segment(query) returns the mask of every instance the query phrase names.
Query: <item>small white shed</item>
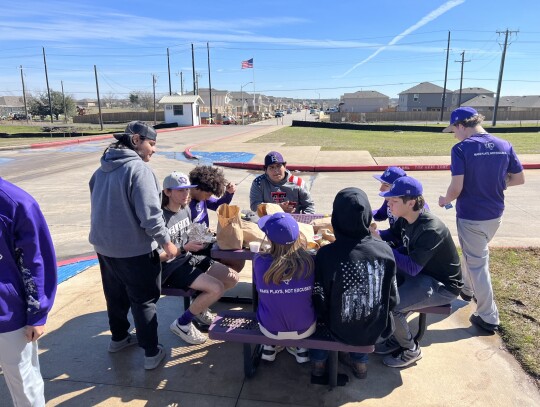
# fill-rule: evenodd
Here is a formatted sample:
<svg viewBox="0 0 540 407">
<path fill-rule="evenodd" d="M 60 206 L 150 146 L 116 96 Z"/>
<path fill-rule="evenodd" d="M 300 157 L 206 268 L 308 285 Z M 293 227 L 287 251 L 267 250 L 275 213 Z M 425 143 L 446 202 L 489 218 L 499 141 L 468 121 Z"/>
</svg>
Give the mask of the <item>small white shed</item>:
<svg viewBox="0 0 540 407">
<path fill-rule="evenodd" d="M 200 113 L 200 105 L 205 103 L 199 95 L 166 95 L 157 103 L 164 106 L 164 119 L 165 123 L 178 123 L 179 126 L 197 126 L 201 124 Z"/>
</svg>

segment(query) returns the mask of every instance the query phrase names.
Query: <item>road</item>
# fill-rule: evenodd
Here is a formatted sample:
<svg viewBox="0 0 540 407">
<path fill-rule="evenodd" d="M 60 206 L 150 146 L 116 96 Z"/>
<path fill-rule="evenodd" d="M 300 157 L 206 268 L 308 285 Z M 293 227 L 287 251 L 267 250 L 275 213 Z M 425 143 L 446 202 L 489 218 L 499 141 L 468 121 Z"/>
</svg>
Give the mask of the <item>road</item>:
<svg viewBox="0 0 540 407">
<path fill-rule="evenodd" d="M 83 143 L 77 145 L 39 149 L 0 151 L 0 172 L 3 178 L 15 183 L 32 194 L 41 205 L 51 230 L 59 260 L 93 253 L 92 247 L 88 242 L 90 202 L 88 181 L 98 166 L 101 154 L 112 139 L 103 141 Z M 173 170 L 187 173 L 197 164 L 197 160 L 188 161 L 182 153 L 186 147 L 199 144 L 215 145 L 215 151 L 233 151 L 257 153 L 260 158 L 272 149 L 279 149 L 279 144 L 242 143 L 237 140 L 245 140 L 282 127 L 261 123 L 254 126 L 219 126 L 193 128 L 158 133 L 158 151 L 149 163 L 160 181 Z M 505 246 L 530 245 L 539 246 L 537 234 L 527 232 L 540 229 L 540 218 L 534 197 L 540 187 L 540 170 L 533 170 L 526 173 L 527 183 L 523 186 L 511 188 L 507 193 L 507 207 L 502 227 L 492 244 Z M 378 184 L 373 178 L 374 172 L 342 172 L 338 173 L 298 173 L 304 178 L 315 202 L 317 213 L 331 213 L 333 198 L 340 189 L 351 186 L 360 187 L 366 192 L 373 206 L 378 207 L 382 202 L 378 194 Z M 447 171 L 425 171 L 412 174 L 423 182 L 426 199 L 435 214 L 445 222 L 455 237 L 455 211 L 440 209 L 436 203 L 439 194 L 444 192 L 450 178 Z M 233 202 L 243 208 L 249 208 L 249 191 L 252 181 L 261 172 L 224 168 L 226 178 L 239 185 Z M 294 156 L 289 156 L 290 163 L 303 163 L 314 158 L 306 155 L 300 147 Z M 301 113 L 284 116 L 288 120 L 299 118 Z M 213 211 L 210 219 L 215 223 Z M 354 154 L 349 151 L 342 154 Z"/>
</svg>

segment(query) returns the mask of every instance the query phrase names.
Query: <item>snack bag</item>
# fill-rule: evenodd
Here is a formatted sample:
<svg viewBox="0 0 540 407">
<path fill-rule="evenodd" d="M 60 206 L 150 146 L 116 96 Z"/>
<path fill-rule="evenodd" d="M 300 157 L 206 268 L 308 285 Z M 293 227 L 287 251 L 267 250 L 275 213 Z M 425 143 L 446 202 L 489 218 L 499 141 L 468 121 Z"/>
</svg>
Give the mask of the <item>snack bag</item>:
<svg viewBox="0 0 540 407">
<path fill-rule="evenodd" d="M 282 212 L 284 212 L 282 208 L 277 204 L 269 203 L 262 203 L 258 205 L 257 210 L 257 216 L 262 217 L 266 215 L 271 215 L 275 213 Z"/>
<path fill-rule="evenodd" d="M 250 242 L 257 242 L 262 243 L 265 237 L 264 232 L 258 227 L 257 223 L 249 221 L 241 220 L 241 224 L 243 235 L 243 246 L 248 249 Z"/>
<path fill-rule="evenodd" d="M 243 242 L 242 219 L 241 221 L 240 207 L 233 205 L 223 204 L 218 207 L 217 212 L 218 221 L 217 228 L 217 243 L 220 249 L 225 250 L 237 250 L 242 249 Z"/>
</svg>

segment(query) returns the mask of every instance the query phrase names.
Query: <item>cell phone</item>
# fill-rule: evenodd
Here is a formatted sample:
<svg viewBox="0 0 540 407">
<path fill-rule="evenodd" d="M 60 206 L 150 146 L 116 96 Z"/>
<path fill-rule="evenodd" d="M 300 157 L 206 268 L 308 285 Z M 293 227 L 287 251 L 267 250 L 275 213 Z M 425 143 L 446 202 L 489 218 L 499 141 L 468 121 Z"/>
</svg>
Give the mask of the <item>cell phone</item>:
<svg viewBox="0 0 540 407">
<path fill-rule="evenodd" d="M 453 207 L 452 203 L 448 203 L 445 205 L 444 206 L 447 210 L 453 208 Z"/>
</svg>

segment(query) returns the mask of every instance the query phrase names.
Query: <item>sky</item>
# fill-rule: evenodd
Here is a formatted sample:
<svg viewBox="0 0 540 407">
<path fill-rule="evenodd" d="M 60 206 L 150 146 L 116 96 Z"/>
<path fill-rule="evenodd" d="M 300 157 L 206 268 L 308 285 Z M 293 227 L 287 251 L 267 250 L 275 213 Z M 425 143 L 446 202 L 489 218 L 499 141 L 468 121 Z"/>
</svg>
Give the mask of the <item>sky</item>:
<svg viewBox="0 0 540 407">
<path fill-rule="evenodd" d="M 361 90 L 374 90 L 396 99 L 401 92 L 425 81 L 444 86 L 448 35 L 450 31 L 447 89 L 459 90 L 463 64 L 463 87 L 481 87 L 496 93 L 506 29 L 510 31 L 500 95 L 507 96 L 540 94 L 540 27 L 538 23 L 540 0 L 380 0 L 372 2 L 353 0 L 334 1 L 272 0 L 206 2 L 162 0 L 103 1 L 18 0 L 4 7 L 0 19 L 0 95 L 22 96 L 22 71 L 27 92 L 36 95 L 47 91 L 43 50 L 46 58 L 49 85 L 52 90 L 62 90 L 77 99 L 96 98 L 96 73 L 101 97 L 127 98 L 133 92 L 152 92 L 154 77 L 157 95 L 169 94 L 169 87 L 173 93 L 181 91 L 180 76 L 184 78 L 184 93 L 193 91 L 192 47 L 200 88 L 209 88 L 209 78 L 213 89 L 262 93 L 271 96 L 311 100 L 335 98 Z M 241 69 L 241 62 L 252 58 L 254 69 Z"/>
</svg>

